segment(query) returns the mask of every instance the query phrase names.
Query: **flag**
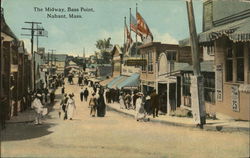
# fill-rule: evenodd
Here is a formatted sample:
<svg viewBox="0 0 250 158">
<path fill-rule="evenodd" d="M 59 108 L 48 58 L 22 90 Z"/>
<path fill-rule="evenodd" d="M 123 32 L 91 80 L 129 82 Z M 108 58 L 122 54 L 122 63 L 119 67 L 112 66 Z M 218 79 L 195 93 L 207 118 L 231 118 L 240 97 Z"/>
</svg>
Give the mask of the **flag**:
<svg viewBox="0 0 250 158">
<path fill-rule="evenodd" d="M 128 31 L 127 23 L 125 26 L 126 40 L 126 52 L 129 50 L 132 45 L 133 41 L 129 30 Z"/>
<path fill-rule="evenodd" d="M 142 37 L 142 33 L 137 29 L 137 21 L 133 15 L 131 13 L 130 17 L 131 15 L 131 22 L 130 27 L 133 32 L 138 33 L 136 34 Z"/>
<path fill-rule="evenodd" d="M 137 21 L 133 15 L 129 15 L 131 16 L 131 22 L 130 27 L 132 31 L 136 32 L 137 22 Z"/>
<path fill-rule="evenodd" d="M 153 36 L 147 24 L 143 18 L 140 14 L 139 12 L 136 13 L 137 23 L 137 32 L 138 32 L 144 36 L 146 38 L 150 37 L 152 42 L 153 40 Z"/>
</svg>

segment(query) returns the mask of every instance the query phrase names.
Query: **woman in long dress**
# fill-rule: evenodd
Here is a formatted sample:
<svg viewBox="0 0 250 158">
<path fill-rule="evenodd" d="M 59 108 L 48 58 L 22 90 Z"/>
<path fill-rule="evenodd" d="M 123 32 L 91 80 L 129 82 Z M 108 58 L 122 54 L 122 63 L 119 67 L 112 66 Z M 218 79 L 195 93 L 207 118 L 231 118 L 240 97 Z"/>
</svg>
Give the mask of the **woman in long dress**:
<svg viewBox="0 0 250 158">
<path fill-rule="evenodd" d="M 91 108 L 90 113 L 91 116 L 94 117 L 95 117 L 96 111 L 97 100 L 96 99 L 95 94 L 93 91 L 91 98 L 90 96 L 89 107 Z"/>
<path fill-rule="evenodd" d="M 123 109 L 127 108 L 125 106 L 125 104 L 123 98 L 123 97 L 122 93 L 119 97 L 120 108 Z"/>
<path fill-rule="evenodd" d="M 70 120 L 72 120 L 74 113 L 76 109 L 76 107 L 75 102 L 73 98 L 74 94 L 70 94 L 69 97 L 70 97 L 67 102 L 67 118 Z"/>
<path fill-rule="evenodd" d="M 97 100 L 98 105 L 97 106 L 97 116 L 100 117 L 104 117 L 106 112 L 106 106 L 104 98 L 103 90 L 99 90 L 99 96 Z"/>
<path fill-rule="evenodd" d="M 143 120 L 141 121 L 147 121 L 145 120 L 149 121 L 149 117 L 148 119 L 146 119 L 146 115 L 145 110 L 144 108 L 142 98 L 143 100 L 143 95 L 140 91 L 138 94 L 137 92 L 138 98 L 136 100 L 136 112 L 135 117 L 137 121 Z"/>
</svg>

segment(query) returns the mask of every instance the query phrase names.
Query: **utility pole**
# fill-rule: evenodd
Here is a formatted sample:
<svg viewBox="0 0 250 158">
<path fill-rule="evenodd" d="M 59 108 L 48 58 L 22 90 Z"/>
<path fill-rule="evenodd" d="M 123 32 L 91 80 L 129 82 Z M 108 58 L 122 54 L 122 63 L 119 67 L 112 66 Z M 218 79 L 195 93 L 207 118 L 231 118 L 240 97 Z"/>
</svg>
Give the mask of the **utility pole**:
<svg viewBox="0 0 250 158">
<path fill-rule="evenodd" d="M 57 50 L 51 49 L 49 50 L 47 50 L 51 52 L 51 58 L 50 62 L 51 60 L 50 69 L 51 74 L 52 72 L 52 67 L 53 61 L 55 57 L 53 57 L 54 54 L 53 53 Z"/>
<path fill-rule="evenodd" d="M 192 104 L 192 111 L 195 123 L 201 128 L 203 128 L 203 126 L 206 122 L 206 116 L 204 99 L 204 95 L 203 78 L 200 71 L 200 61 L 199 50 L 198 41 L 195 23 L 195 19 L 194 17 L 192 0 L 187 0 L 189 1 L 186 1 L 188 17 L 189 27 L 191 46 L 193 71 L 194 75 L 191 79 L 191 84 Z"/>
<path fill-rule="evenodd" d="M 33 74 L 34 86 L 34 90 L 36 90 L 36 75 L 35 71 L 36 73 L 35 62 L 35 55 L 33 51 L 34 36 L 34 32 L 37 31 L 44 31 L 44 29 L 42 28 L 40 29 L 36 28 L 35 30 L 34 26 L 35 24 L 39 25 L 37 24 L 41 24 L 41 22 L 24 22 L 30 24 L 31 24 L 31 28 L 21 28 L 24 30 L 30 30 L 31 32 L 31 34 L 23 34 L 21 35 L 27 36 L 31 36 L 31 52 L 33 60 Z"/>
</svg>

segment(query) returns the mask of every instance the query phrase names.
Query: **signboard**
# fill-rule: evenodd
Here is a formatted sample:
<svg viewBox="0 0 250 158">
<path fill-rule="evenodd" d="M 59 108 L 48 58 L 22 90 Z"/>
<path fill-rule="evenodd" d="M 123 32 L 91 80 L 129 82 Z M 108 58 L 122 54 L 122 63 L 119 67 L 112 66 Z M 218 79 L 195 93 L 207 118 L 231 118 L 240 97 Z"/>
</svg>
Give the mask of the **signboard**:
<svg viewBox="0 0 250 158">
<path fill-rule="evenodd" d="M 42 68 L 42 72 L 48 72 L 48 69 L 46 68 Z"/>
<path fill-rule="evenodd" d="M 239 112 L 239 87 L 237 85 L 233 85 L 231 88 L 232 92 L 231 97 L 231 100 L 232 98 L 231 103 L 233 111 Z"/>
<path fill-rule="evenodd" d="M 147 64 L 147 60 L 145 59 L 128 59 L 127 61 L 126 59 L 127 66 L 142 66 Z"/>
<path fill-rule="evenodd" d="M 216 64 L 216 77 L 215 75 L 216 79 L 216 83 L 215 81 L 216 85 L 216 101 L 221 101 L 219 102 L 223 101 L 223 68 L 222 64 L 218 64 L 217 66 Z"/>
<path fill-rule="evenodd" d="M 11 64 L 11 72 L 17 72 L 18 70 L 18 65 L 15 65 Z"/>
</svg>

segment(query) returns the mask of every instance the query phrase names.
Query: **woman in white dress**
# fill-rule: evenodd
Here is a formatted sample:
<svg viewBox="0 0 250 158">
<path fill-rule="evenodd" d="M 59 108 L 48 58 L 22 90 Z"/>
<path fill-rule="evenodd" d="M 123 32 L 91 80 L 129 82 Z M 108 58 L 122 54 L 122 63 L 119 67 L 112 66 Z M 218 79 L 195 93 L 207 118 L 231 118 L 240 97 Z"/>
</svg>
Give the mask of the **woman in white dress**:
<svg viewBox="0 0 250 158">
<path fill-rule="evenodd" d="M 143 99 L 143 93 L 139 92 L 136 94 L 139 96 L 136 100 L 136 110 L 135 119 L 138 121 L 142 120 L 143 121 L 149 121 L 149 117 L 148 119 L 146 119 L 146 115 L 145 110 L 143 104 L 142 97 Z"/>
<path fill-rule="evenodd" d="M 66 107 L 67 107 L 67 118 L 70 120 L 72 120 L 74 113 L 76 109 L 76 107 L 75 102 L 73 98 L 74 94 L 70 94 L 69 97 L 69 99 L 68 99 Z"/>
<path fill-rule="evenodd" d="M 120 109 L 125 109 L 125 104 L 124 103 L 123 96 L 122 93 L 119 97 Z"/>
</svg>

